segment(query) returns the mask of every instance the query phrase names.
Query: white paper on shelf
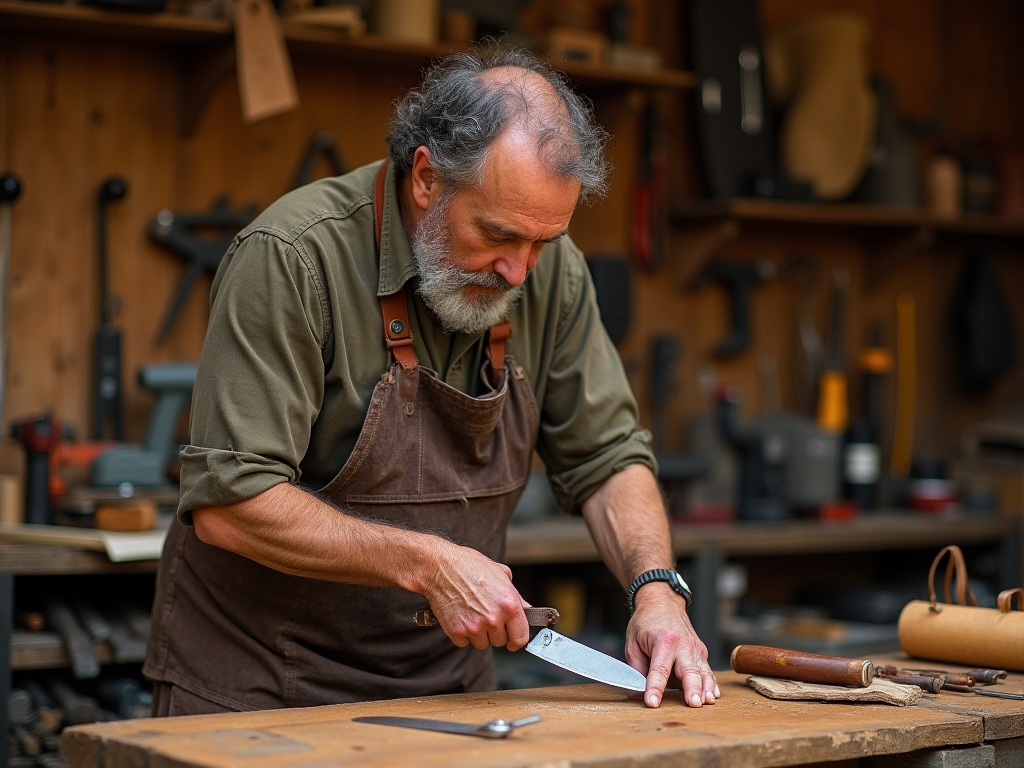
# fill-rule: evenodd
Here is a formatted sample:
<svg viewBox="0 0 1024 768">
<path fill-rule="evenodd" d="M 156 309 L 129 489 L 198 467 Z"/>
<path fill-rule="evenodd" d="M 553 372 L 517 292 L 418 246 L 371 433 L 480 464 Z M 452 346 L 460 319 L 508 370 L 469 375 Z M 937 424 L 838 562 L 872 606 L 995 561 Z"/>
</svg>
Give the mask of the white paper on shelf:
<svg viewBox="0 0 1024 768">
<path fill-rule="evenodd" d="M 159 559 L 167 532 L 166 528 L 157 528 L 149 531 L 133 532 L 115 532 L 73 527 L 25 524 L 0 524 L 0 541 L 46 545 L 65 546 L 104 552 L 112 562 L 121 562 Z"/>
</svg>

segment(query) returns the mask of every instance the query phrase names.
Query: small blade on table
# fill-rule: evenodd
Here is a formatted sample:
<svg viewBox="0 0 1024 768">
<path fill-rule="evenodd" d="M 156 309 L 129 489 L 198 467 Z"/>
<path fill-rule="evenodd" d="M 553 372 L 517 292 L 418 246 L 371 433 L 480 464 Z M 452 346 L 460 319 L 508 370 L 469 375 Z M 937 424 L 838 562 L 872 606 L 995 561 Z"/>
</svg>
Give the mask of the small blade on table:
<svg viewBox="0 0 1024 768">
<path fill-rule="evenodd" d="M 442 732 L 454 734 L 478 736 L 488 738 L 503 738 L 512 732 L 515 728 L 541 721 L 540 715 L 533 715 L 512 721 L 508 721 L 501 719 L 493 720 L 481 725 L 410 717 L 392 716 L 367 716 L 353 718 L 353 722 L 403 727 Z"/>
</svg>

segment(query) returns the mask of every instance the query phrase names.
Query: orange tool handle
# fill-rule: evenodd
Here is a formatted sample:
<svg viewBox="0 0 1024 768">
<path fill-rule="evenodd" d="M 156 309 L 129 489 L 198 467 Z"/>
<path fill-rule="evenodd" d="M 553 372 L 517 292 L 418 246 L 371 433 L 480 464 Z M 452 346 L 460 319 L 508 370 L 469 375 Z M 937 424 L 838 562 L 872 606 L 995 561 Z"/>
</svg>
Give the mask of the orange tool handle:
<svg viewBox="0 0 1024 768">
<path fill-rule="evenodd" d="M 866 687 L 870 685 L 875 673 L 873 663 L 867 660 L 846 658 L 753 645 L 739 645 L 731 653 L 731 665 L 734 671 L 741 673 L 788 679 L 800 682 Z"/>
</svg>

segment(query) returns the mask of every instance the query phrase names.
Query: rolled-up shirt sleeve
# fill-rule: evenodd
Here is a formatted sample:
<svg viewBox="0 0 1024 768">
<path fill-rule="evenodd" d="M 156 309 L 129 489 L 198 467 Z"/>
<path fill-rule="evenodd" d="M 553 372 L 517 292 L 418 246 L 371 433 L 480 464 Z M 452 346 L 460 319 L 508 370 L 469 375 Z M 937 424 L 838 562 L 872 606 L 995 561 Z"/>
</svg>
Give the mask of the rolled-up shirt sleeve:
<svg viewBox="0 0 1024 768">
<path fill-rule="evenodd" d="M 190 424 L 190 443 L 181 452 L 181 484 L 178 514 L 183 523 L 191 521 L 191 511 L 204 506 L 229 504 L 252 497 L 282 482 L 298 482 L 299 466 L 309 444 L 311 427 L 320 410 L 324 395 L 323 345 L 329 320 L 322 284 L 313 260 L 292 242 L 271 232 L 255 230 L 237 238 L 225 256 L 211 291 L 211 316 L 194 388 Z"/>
</svg>

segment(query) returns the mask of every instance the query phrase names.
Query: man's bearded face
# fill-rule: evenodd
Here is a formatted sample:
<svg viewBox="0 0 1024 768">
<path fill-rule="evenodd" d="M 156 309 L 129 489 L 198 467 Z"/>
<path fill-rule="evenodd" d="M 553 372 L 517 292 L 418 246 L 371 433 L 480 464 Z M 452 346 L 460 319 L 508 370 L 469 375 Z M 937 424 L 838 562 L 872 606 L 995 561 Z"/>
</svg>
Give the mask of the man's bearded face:
<svg viewBox="0 0 1024 768">
<path fill-rule="evenodd" d="M 453 262 L 449 213 L 451 198 L 443 194 L 433 209 L 427 213 L 418 225 L 411 244 L 415 262 L 420 276 L 419 295 L 441 322 L 446 331 L 477 334 L 502 321 L 521 295 L 522 286 L 514 286 L 497 273 L 470 272 L 459 269 Z M 501 291 L 499 293 L 483 293 L 466 289 L 468 285 Z"/>
</svg>

